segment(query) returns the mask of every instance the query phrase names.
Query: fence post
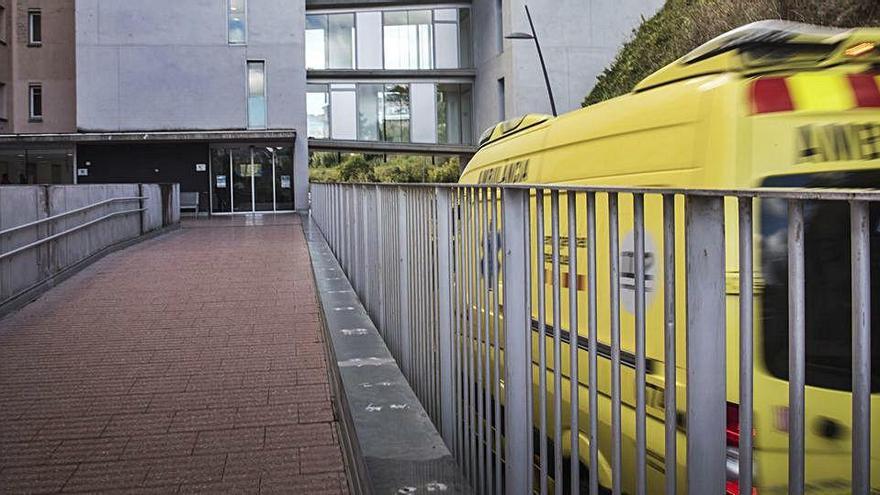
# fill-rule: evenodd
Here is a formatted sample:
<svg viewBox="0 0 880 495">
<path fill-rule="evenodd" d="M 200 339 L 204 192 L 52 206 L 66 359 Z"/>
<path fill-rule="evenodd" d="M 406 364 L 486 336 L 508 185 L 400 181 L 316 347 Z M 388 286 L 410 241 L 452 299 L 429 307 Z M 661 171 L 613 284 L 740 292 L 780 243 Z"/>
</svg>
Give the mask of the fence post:
<svg viewBox="0 0 880 495">
<path fill-rule="evenodd" d="M 397 197 L 398 201 L 398 231 L 399 257 L 399 270 L 400 334 L 401 358 L 404 374 L 408 380 L 412 379 L 412 369 L 411 326 L 410 315 L 409 266 L 410 253 L 408 215 L 407 194 L 405 188 L 399 188 Z"/>
<path fill-rule="evenodd" d="M 724 493 L 726 476 L 725 466 L 726 456 L 726 385 L 725 268 L 724 198 L 719 197 L 688 196 L 686 202 L 686 237 L 687 347 L 687 474 L 689 493 Z"/>
<path fill-rule="evenodd" d="M 440 416 L 441 420 L 440 429 L 445 442 L 451 451 L 455 448 L 454 441 L 455 401 L 453 381 L 453 359 L 452 350 L 454 346 L 452 326 L 452 308 L 451 304 L 452 294 L 451 287 L 452 283 L 451 256 L 452 242 L 450 215 L 451 214 L 450 189 L 438 187 L 434 190 L 436 195 L 437 241 L 437 257 L 438 289 L 437 299 L 439 305 L 438 324 L 440 389 L 441 407 Z"/>
<path fill-rule="evenodd" d="M 511 494 L 530 494 L 532 490 L 528 484 L 529 474 L 532 468 L 532 453 L 529 447 L 529 440 L 532 434 L 531 405 L 528 400 L 528 391 L 531 386 L 531 364 L 527 348 L 531 345 L 530 324 L 530 295 L 529 276 L 530 264 L 528 240 L 529 216 L 528 208 L 529 194 L 528 189 L 505 189 L 502 194 L 503 234 L 503 287 L 505 342 L 505 419 L 506 453 L 505 492 Z"/>
</svg>

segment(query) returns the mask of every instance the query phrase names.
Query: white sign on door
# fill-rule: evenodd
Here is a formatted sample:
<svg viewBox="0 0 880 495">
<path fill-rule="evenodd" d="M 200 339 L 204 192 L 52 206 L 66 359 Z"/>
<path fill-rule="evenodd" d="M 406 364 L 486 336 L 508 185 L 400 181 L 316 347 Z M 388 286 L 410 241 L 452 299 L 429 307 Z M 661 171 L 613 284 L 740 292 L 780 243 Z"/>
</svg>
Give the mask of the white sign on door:
<svg viewBox="0 0 880 495">
<path fill-rule="evenodd" d="M 81 177 L 90 175 L 88 174 L 89 170 L 86 168 L 81 168 L 77 169 L 77 175 Z"/>
<path fill-rule="evenodd" d="M 197 163 L 196 165 L 195 163 L 195 168 L 196 172 L 203 172 L 207 171 L 207 164 L 201 163 Z"/>
<path fill-rule="evenodd" d="M 281 188 L 284 189 L 290 189 L 291 187 L 291 177 L 288 175 L 282 175 L 281 178 Z"/>
<path fill-rule="evenodd" d="M 223 175 L 220 175 L 216 176 L 216 187 L 219 188 L 226 188 L 227 186 L 227 176 Z"/>
</svg>

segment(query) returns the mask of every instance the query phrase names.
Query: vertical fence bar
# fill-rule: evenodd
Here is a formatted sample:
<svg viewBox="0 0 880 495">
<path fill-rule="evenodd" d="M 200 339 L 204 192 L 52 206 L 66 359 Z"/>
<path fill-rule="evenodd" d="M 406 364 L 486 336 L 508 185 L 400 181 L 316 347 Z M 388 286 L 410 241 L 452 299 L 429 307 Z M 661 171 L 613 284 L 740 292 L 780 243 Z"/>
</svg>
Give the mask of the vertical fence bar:
<svg viewBox="0 0 880 495">
<path fill-rule="evenodd" d="M 468 449 L 469 463 L 469 477 L 472 485 L 476 485 L 477 469 L 476 462 L 476 454 L 474 384 L 474 348 L 473 344 L 474 316 L 473 306 L 476 290 L 474 286 L 476 266 L 474 247 L 474 217 L 475 189 L 467 188 L 466 206 L 467 216 L 466 222 L 467 238 L 466 242 L 468 254 L 465 269 L 468 281 L 468 289 L 466 301 L 466 314 L 468 315 L 465 340 L 466 344 L 465 353 L 467 372 L 465 383 L 466 389 L 466 407 L 468 415 L 466 422 L 469 441 Z"/>
<path fill-rule="evenodd" d="M 676 364 L 676 251 L 675 228 L 675 195 L 666 193 L 663 197 L 664 233 L 663 237 L 664 267 L 664 352 L 665 374 L 664 384 L 665 434 L 665 467 L 666 495 L 675 495 L 677 479 L 677 416 L 676 395 L 677 391 Z"/>
<path fill-rule="evenodd" d="M 739 279 L 740 365 L 739 374 L 740 388 L 739 421 L 740 427 L 739 450 L 739 486 L 742 493 L 751 494 L 753 482 L 752 464 L 753 396 L 753 323 L 754 319 L 753 308 L 753 236 L 752 197 L 739 197 Z"/>
<path fill-rule="evenodd" d="M 647 482 L 646 461 L 646 410 L 645 397 L 646 375 L 645 338 L 645 263 L 644 220 L 644 194 L 633 194 L 634 261 L 635 291 L 635 323 L 636 395 L 636 495 L 645 495 Z"/>
<path fill-rule="evenodd" d="M 608 192 L 609 228 L 610 293 L 611 339 L 611 392 L 612 422 L 611 426 L 612 460 L 612 495 L 621 495 L 621 414 L 620 367 L 620 274 L 619 261 L 620 255 L 619 246 L 618 193 Z"/>
<path fill-rule="evenodd" d="M 562 392 L 561 365 L 561 339 L 562 335 L 561 308 L 560 240 L 559 211 L 559 192 L 551 189 L 551 226 L 552 258 L 552 270 L 553 336 L 553 365 L 554 387 L 553 401 L 554 423 L 554 469 L 555 491 L 556 495 L 562 495 L 562 485 L 559 481 L 563 475 L 562 448 L 562 405 L 561 396 Z"/>
<path fill-rule="evenodd" d="M 412 330 L 410 324 L 410 313 L 411 309 L 409 283 L 410 278 L 409 273 L 410 254 L 409 245 L 409 224 L 408 213 L 409 209 L 407 204 L 408 196 L 406 190 L 398 187 L 397 201 L 398 221 L 398 245 L 399 289 L 398 293 L 400 314 L 399 329 L 399 349 L 402 367 L 406 376 L 411 378 L 412 360 L 410 342 Z"/>
<path fill-rule="evenodd" d="M 687 316 L 687 473 L 689 493 L 707 494 L 724 493 L 726 477 L 726 445 L 725 304 L 725 272 L 724 207 L 723 198 L 688 196 L 686 202 Z"/>
<path fill-rule="evenodd" d="M 493 472 L 494 464 L 492 460 L 492 432 L 491 428 L 492 404 L 491 388 L 490 337 L 490 305 L 489 244 L 489 204 L 488 197 L 489 189 L 483 189 L 481 210 L 482 222 L 482 244 L 483 256 L 482 269 L 483 289 L 482 293 L 483 325 L 481 352 L 484 362 L 483 378 L 484 424 L 484 446 L 486 467 L 485 493 L 493 493 Z"/>
<path fill-rule="evenodd" d="M 570 487 L 572 495 L 580 495 L 579 472 L 580 465 L 579 454 L 579 399 L 578 395 L 579 383 L 578 363 L 579 341 L 578 314 L 578 282 L 577 257 L 578 253 L 577 222 L 577 198 L 575 192 L 569 191 L 567 195 L 568 225 L 568 258 L 569 327 L 570 334 L 569 349 L 570 405 Z"/>
<path fill-rule="evenodd" d="M 804 493 L 804 442 L 805 424 L 804 420 L 805 354 L 804 260 L 804 238 L 803 203 L 798 200 L 790 200 L 788 211 L 788 294 L 789 320 L 789 494 L 799 494 Z"/>
<path fill-rule="evenodd" d="M 506 404 L 505 410 L 506 436 L 506 492 L 512 495 L 531 494 L 531 487 L 527 485 L 529 471 L 532 467 L 529 437 L 532 433 L 531 405 L 527 403 L 527 388 L 531 386 L 531 364 L 528 360 L 527 347 L 531 344 L 529 323 L 530 317 L 528 290 L 529 248 L 527 231 L 529 221 L 528 204 L 529 197 L 528 190 L 518 189 L 508 189 L 503 192 L 502 201 L 503 206 L 504 290 L 503 298 L 504 302 L 506 338 L 505 345 L 505 382 Z"/>
<path fill-rule="evenodd" d="M 455 456 L 463 470 L 466 465 L 463 454 L 464 450 L 463 433 L 462 428 L 464 424 L 463 397 L 463 389 L 462 382 L 463 376 L 462 365 L 461 338 L 464 324 L 461 300 L 463 296 L 462 277 L 462 222 L 461 189 L 457 188 L 453 190 L 453 204 L 452 219 L 455 239 L 453 247 L 455 272 L 453 277 L 454 289 L 454 336 L 453 359 L 455 370 L 454 378 L 455 382 L 455 413 L 456 417 L 455 432 Z"/>
<path fill-rule="evenodd" d="M 495 477 L 494 481 L 496 494 L 501 495 L 503 491 L 502 437 L 501 394 L 500 384 L 501 380 L 501 342 L 500 338 L 501 330 L 501 323 L 499 307 L 499 293 L 500 289 L 499 278 L 498 252 L 500 247 L 498 242 L 499 216 L 497 188 L 491 188 L 489 197 L 493 218 L 491 237 L 492 283 L 494 323 L 493 321 L 494 336 L 493 340 L 494 352 L 494 408 L 495 446 Z"/>
<path fill-rule="evenodd" d="M 437 228 L 436 232 L 438 284 L 437 301 L 439 305 L 438 318 L 438 345 L 440 400 L 440 427 L 442 435 L 447 446 L 451 451 L 455 451 L 454 433 L 454 394 L 453 379 L 454 368 L 452 355 L 454 342 L 452 323 L 452 286 L 451 277 L 453 273 L 450 260 L 452 247 L 452 241 L 450 195 L 450 190 L 446 188 L 436 188 Z"/>
<path fill-rule="evenodd" d="M 871 294 L 870 224 L 869 207 L 867 202 L 855 201 L 850 204 L 851 218 L 852 322 L 852 351 L 853 357 L 852 368 L 853 410 L 852 453 L 852 494 L 866 495 L 870 492 L 871 464 L 870 452 L 871 440 L 871 410 L 870 406 L 871 380 Z"/>
<path fill-rule="evenodd" d="M 597 361 L 598 357 L 597 338 L 597 312 L 596 241 L 596 201 L 594 192 L 587 192 L 587 259 L 588 327 L 589 409 L 590 466 L 589 495 L 598 495 L 599 462 L 598 457 L 598 398 Z"/>
<path fill-rule="evenodd" d="M 485 280 L 485 253 L 483 249 L 485 238 L 482 234 L 485 227 L 484 221 L 485 207 L 484 189 L 475 189 L 476 198 L 474 247 L 476 255 L 474 267 L 476 292 L 474 300 L 476 326 L 475 337 L 476 385 L 475 389 L 477 404 L 477 422 L 476 426 L 477 434 L 479 486 L 478 493 L 486 493 L 486 469 L 487 465 L 486 448 L 488 441 L 486 437 L 486 424 L 485 415 L 487 408 L 484 392 L 485 388 L 484 357 L 482 350 L 484 341 L 483 336 L 485 328 L 483 311 L 485 310 L 486 293 Z"/>
<path fill-rule="evenodd" d="M 548 490 L 547 413 L 547 385 L 546 334 L 546 280 L 544 208 L 544 189 L 536 189 L 536 231 L 535 248 L 537 267 L 537 297 L 538 329 L 537 327 L 539 358 L 539 436 L 539 481 L 540 495 L 546 495 Z"/>
</svg>

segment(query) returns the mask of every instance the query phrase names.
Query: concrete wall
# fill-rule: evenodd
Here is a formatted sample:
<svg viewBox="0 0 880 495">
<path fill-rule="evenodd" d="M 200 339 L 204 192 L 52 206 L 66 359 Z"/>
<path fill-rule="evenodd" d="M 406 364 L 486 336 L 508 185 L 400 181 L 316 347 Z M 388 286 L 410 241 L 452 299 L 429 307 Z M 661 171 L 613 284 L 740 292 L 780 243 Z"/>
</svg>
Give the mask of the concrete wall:
<svg viewBox="0 0 880 495">
<path fill-rule="evenodd" d="M 304 138 L 297 140 L 294 158 L 297 207 L 304 207 L 307 200 L 307 142 L 306 138 L 304 38 L 305 0 L 248 0 L 248 36 L 246 45 L 236 46 L 227 44 L 226 0 L 77 0 L 76 32 L 78 129 L 83 131 L 230 130 L 247 128 L 247 89 L 246 66 L 248 60 L 264 60 L 267 72 L 268 128 L 273 129 L 298 129 Z"/>
<path fill-rule="evenodd" d="M 111 198 L 145 196 L 143 207 L 147 211 L 115 216 L 22 252 L 0 259 L 0 314 L 6 305 L 43 286 L 50 285 L 53 279 L 73 267 L 88 260 L 94 255 L 120 243 L 131 240 L 165 226 L 179 222 L 179 212 L 171 211 L 179 206 L 179 189 L 176 185 L 138 184 L 109 184 L 103 185 L 29 186 L 0 186 L 0 231 L 77 209 Z M 0 235 L 0 255 L 41 239 L 73 228 L 112 213 L 141 208 L 139 200 L 107 204 L 8 234 Z"/>
<path fill-rule="evenodd" d="M 630 38 L 643 17 L 650 17 L 663 5 L 662 0 L 529 0 L 503 0 L 502 4 L 503 33 L 530 32 L 523 5 L 528 3 L 543 50 L 559 113 L 576 110 L 595 84 L 596 78 L 611 62 L 623 43 Z M 505 113 L 507 118 L 529 113 L 550 113 L 550 105 L 534 43 L 529 40 L 504 40 L 502 53 L 497 50 L 498 31 L 496 27 L 497 0 L 474 0 L 474 26 L 487 26 L 475 33 L 477 74 L 476 89 L 476 128 L 480 131 L 496 123 L 500 112 L 498 105 L 498 79 L 504 77 L 506 86 Z"/>
</svg>

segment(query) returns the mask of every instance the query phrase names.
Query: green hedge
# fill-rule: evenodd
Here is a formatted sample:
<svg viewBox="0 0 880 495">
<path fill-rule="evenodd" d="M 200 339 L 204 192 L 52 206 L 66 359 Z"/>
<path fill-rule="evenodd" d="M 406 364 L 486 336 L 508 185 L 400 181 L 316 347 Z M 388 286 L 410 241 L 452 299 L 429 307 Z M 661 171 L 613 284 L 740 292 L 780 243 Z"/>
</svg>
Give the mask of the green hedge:
<svg viewBox="0 0 880 495">
<path fill-rule="evenodd" d="M 876 0 L 667 0 L 666 4 L 651 18 L 646 20 L 634 31 L 631 40 L 624 45 L 610 66 L 598 76 L 597 84 L 583 102 L 584 106 L 606 100 L 629 92 L 640 80 L 684 55 L 701 44 L 733 28 L 761 19 L 783 19 L 814 24 L 848 27 L 861 26 L 880 26 L 880 1 Z"/>
</svg>

